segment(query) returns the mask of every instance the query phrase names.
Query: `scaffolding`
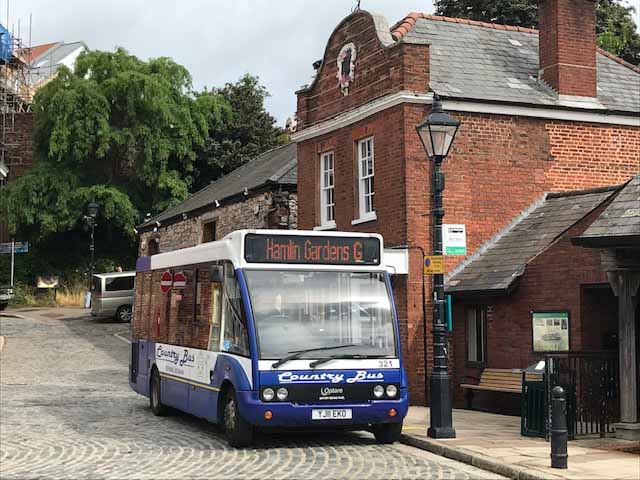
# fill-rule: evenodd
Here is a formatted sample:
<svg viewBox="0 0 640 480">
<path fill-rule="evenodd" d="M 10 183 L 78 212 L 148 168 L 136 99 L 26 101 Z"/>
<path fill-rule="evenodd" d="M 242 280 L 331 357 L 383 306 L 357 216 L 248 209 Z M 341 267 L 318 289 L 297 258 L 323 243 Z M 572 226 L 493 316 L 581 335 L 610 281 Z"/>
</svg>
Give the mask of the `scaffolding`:
<svg viewBox="0 0 640 480">
<path fill-rule="evenodd" d="M 31 20 L 29 21 L 29 44 L 24 43 L 20 36 L 20 25 L 18 24 L 17 32 L 0 22 L 0 188 L 8 177 L 11 165 L 11 152 L 18 147 L 16 136 L 16 115 L 31 112 L 31 104 L 34 92 L 31 86 L 31 76 L 30 67 L 31 47 L 30 42 Z M 7 1 L 7 22 L 9 17 Z"/>
</svg>

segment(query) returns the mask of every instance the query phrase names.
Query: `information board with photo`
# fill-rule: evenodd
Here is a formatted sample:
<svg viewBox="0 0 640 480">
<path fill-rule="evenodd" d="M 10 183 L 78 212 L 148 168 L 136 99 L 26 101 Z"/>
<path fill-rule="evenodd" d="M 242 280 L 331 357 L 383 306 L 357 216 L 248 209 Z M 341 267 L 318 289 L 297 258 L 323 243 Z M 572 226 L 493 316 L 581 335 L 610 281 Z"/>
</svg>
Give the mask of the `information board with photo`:
<svg viewBox="0 0 640 480">
<path fill-rule="evenodd" d="M 569 351 L 569 314 L 566 310 L 556 312 L 533 312 L 532 316 L 533 338 L 533 352 L 556 352 Z"/>
</svg>

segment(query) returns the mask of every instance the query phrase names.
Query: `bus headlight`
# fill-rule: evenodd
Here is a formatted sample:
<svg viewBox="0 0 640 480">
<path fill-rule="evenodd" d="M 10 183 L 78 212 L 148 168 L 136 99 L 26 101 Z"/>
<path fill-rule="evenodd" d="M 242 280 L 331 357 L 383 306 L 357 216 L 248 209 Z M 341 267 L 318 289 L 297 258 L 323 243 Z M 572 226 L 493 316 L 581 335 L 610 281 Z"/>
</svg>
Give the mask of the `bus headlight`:
<svg viewBox="0 0 640 480">
<path fill-rule="evenodd" d="M 274 396 L 275 396 L 274 391 L 272 388 L 265 388 L 262 392 L 262 396 L 265 401 L 269 401 L 273 400 Z"/>
<path fill-rule="evenodd" d="M 382 385 L 376 385 L 373 390 L 374 396 L 377 398 L 382 398 L 382 397 L 384 394 L 384 389 Z"/>
<path fill-rule="evenodd" d="M 277 397 L 280 401 L 284 401 L 288 396 L 288 390 L 285 388 L 279 388 L 277 391 Z"/>
<path fill-rule="evenodd" d="M 386 388 L 386 392 L 387 396 L 392 398 L 396 396 L 398 392 L 397 387 L 394 385 L 388 385 Z"/>
</svg>

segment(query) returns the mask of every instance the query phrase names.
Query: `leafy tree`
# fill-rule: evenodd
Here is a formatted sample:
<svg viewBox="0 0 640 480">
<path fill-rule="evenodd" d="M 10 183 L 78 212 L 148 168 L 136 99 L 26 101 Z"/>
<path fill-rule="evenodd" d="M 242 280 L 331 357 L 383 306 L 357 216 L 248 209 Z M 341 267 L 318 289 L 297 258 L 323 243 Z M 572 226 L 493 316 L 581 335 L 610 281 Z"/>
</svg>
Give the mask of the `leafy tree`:
<svg viewBox="0 0 640 480">
<path fill-rule="evenodd" d="M 440 15 L 461 18 L 468 18 L 473 20 L 527 27 L 531 28 L 537 26 L 537 10 L 538 0 L 435 0 L 434 2 L 436 15 Z"/>
<path fill-rule="evenodd" d="M 227 102 L 229 109 L 223 111 L 223 120 L 210 123 L 209 134 L 204 147 L 200 151 L 195 165 L 194 190 L 200 189 L 212 181 L 231 171 L 267 150 L 283 144 L 288 140 L 284 130 L 275 125 L 276 121 L 265 109 L 264 103 L 269 94 L 265 87 L 260 84 L 258 77 L 246 74 L 235 83 L 228 83 L 222 88 L 213 89 L 210 93 L 203 92 L 202 96 L 219 95 Z"/>
<path fill-rule="evenodd" d="M 453 17 L 469 18 L 474 20 L 497 23 L 501 23 L 532 28 L 538 28 L 538 0 L 435 0 L 436 14 Z M 614 54 L 635 65 L 640 64 L 640 36 L 633 18 L 634 8 L 623 4 L 620 0 L 598 0 L 597 8 L 596 29 L 598 45 L 602 48 Z"/>
<path fill-rule="evenodd" d="M 74 72 L 62 67 L 55 78 L 37 93 L 33 107 L 35 114 L 34 149 L 35 165 L 26 174 L 4 188 L 0 200 L 0 215 L 6 218 L 11 230 L 19 233 L 20 238 L 36 242 L 42 251 L 54 251 L 60 244 L 73 245 L 86 242 L 86 233 L 82 231 L 82 219 L 88 203 L 93 200 L 100 204 L 97 238 L 112 240 L 101 252 L 112 250 L 126 256 L 132 255 L 135 237 L 133 229 L 144 213 L 161 211 L 188 196 L 197 148 L 203 147 L 210 128 L 222 121 L 226 102 L 218 95 L 195 95 L 188 70 L 167 58 L 159 58 L 144 62 L 120 48 L 113 52 L 86 51 L 77 60 Z"/>
<path fill-rule="evenodd" d="M 630 6 L 626 7 L 615 0 L 599 0 L 598 4 L 596 29 L 598 34 L 598 45 L 605 50 L 619 56 L 628 62 L 636 65 L 640 65 L 640 35 L 638 32 L 636 24 L 633 19 L 634 8 Z"/>
</svg>

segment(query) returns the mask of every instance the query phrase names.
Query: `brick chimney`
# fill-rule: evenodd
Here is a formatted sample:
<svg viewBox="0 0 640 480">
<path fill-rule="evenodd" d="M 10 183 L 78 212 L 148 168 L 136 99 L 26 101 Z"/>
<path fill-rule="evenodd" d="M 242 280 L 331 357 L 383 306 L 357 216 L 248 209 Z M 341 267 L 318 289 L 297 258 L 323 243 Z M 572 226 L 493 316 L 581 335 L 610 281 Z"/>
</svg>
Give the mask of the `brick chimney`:
<svg viewBox="0 0 640 480">
<path fill-rule="evenodd" d="M 596 97 L 596 0 L 539 0 L 539 50 L 540 78 L 561 95 Z"/>
</svg>

